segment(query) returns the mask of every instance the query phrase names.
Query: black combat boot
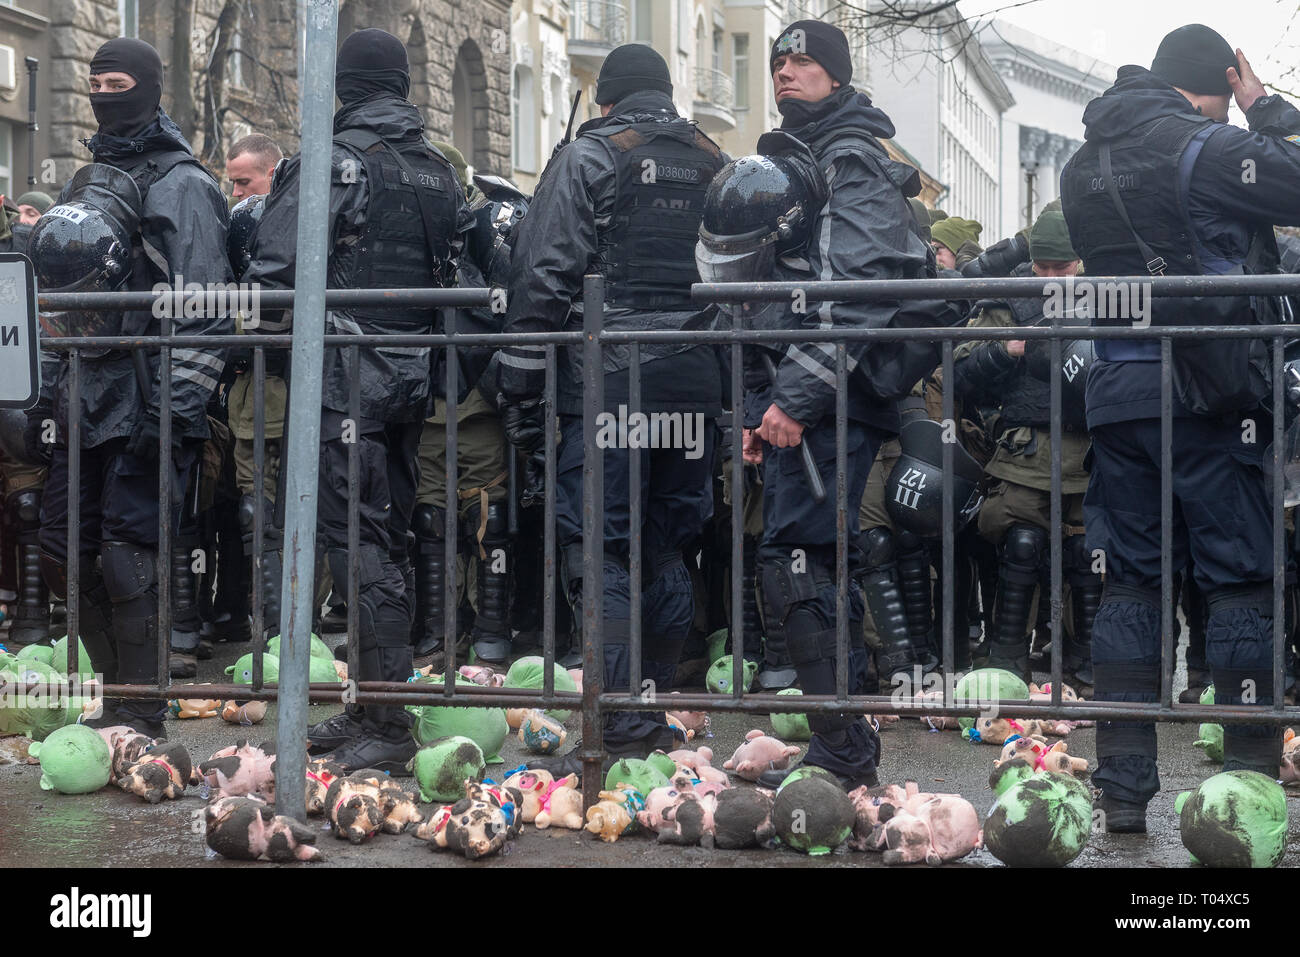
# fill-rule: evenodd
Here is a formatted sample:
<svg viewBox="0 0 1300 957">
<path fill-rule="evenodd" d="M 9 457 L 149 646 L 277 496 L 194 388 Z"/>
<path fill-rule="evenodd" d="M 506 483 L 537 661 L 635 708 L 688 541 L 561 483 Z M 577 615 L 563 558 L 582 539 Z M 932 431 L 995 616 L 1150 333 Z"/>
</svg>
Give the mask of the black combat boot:
<svg viewBox="0 0 1300 957">
<path fill-rule="evenodd" d="M 6 642 L 15 652 L 19 646 L 46 642 L 50 633 L 50 613 L 49 592 L 42 575 L 39 542 L 41 492 L 36 489 L 28 489 L 12 494 L 7 503 L 10 521 L 9 525 L 15 536 L 17 564 L 17 599 L 12 611 L 11 623 Z"/>
<path fill-rule="evenodd" d="M 505 502 L 489 504 L 487 521 L 482 544 L 486 557 L 478 559 L 476 615 L 471 635 L 474 653 L 481 662 L 497 665 L 507 663 L 511 650 L 511 634 L 509 622 L 509 560 L 510 542 L 507 523 L 507 506 Z"/>
</svg>

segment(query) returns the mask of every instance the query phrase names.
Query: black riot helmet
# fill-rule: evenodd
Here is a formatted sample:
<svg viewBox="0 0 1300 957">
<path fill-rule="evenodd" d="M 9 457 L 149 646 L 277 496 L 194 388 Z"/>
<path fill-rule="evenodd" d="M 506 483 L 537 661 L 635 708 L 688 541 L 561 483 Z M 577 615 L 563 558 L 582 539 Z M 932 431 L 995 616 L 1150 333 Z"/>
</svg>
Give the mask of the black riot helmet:
<svg viewBox="0 0 1300 957">
<path fill-rule="evenodd" d="M 829 189 L 807 145 L 786 133 L 775 131 L 759 138 L 757 154 L 734 160 L 715 175 L 707 191 L 696 251 L 697 266 L 702 282 L 756 281 L 770 278 L 778 255 L 802 249 L 810 238 L 814 219 L 826 200 Z"/>
<path fill-rule="evenodd" d="M 250 264 L 252 243 L 265 207 L 266 196 L 262 195 L 251 195 L 238 202 L 230 211 L 227 239 L 227 251 L 230 264 L 236 280 L 240 280 Z"/>
<path fill-rule="evenodd" d="M 903 425 L 900 436 L 901 455 L 886 480 L 885 503 L 890 517 L 898 528 L 911 531 L 922 537 L 931 538 L 942 534 L 942 507 L 944 426 L 930 419 L 917 419 Z M 975 516 L 983 499 L 979 486 L 983 472 L 979 464 L 958 442 L 953 441 L 953 481 L 954 527 L 958 531 Z"/>
<path fill-rule="evenodd" d="M 28 250 L 40 292 L 103 292 L 121 289 L 130 277 L 132 266 L 132 240 L 139 227 L 142 204 L 140 193 L 132 177 L 117 168 L 103 164 L 91 164 L 78 169 L 65 189 L 63 201 L 46 212 L 33 228 Z M 40 313 L 43 334 L 59 337 L 74 336 L 110 336 L 119 333 L 121 314 L 120 310 L 94 312 Z"/>
<path fill-rule="evenodd" d="M 475 219 L 475 225 L 468 238 L 468 253 L 479 267 L 488 285 L 501 286 L 507 282 L 513 239 L 520 223 L 528 211 L 529 198 L 508 180 L 493 175 L 475 174 L 472 179 L 479 193 L 468 206 Z"/>
</svg>

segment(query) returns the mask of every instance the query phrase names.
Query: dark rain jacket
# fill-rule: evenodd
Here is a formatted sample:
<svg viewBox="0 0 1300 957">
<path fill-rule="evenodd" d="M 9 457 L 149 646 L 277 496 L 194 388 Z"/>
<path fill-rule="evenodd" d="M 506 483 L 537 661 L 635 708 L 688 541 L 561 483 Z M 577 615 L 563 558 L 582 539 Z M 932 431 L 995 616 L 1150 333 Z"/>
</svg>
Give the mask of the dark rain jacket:
<svg viewBox="0 0 1300 957">
<path fill-rule="evenodd" d="M 217 181 L 197 161 L 179 129 L 161 109 L 154 123 L 131 139 L 98 134 L 86 143 L 96 162 L 112 165 L 131 175 L 142 188 L 143 208 L 129 290 L 152 290 L 159 282 L 171 286 L 179 275 L 182 284 L 229 284 L 232 276 L 226 250 L 228 207 Z M 159 352 L 148 351 L 147 401 L 144 397 L 130 353 L 120 352 L 82 360 L 80 441 L 83 447 L 94 447 L 112 439 L 129 437 L 144 415 L 159 416 Z M 206 409 L 224 368 L 227 350 L 178 348 L 171 350 L 172 438 L 204 439 L 208 436 Z M 66 352 L 45 363 L 41 409 L 53 408 L 60 441 L 67 435 L 68 392 Z M 183 309 L 168 309 L 171 334 L 180 336 L 227 335 L 234 333 L 232 317 L 186 315 Z M 163 320 L 151 309 L 125 311 L 120 328 L 124 336 L 158 336 Z M 160 163 L 172 167 L 157 179 Z M 177 151 L 188 157 L 174 164 Z"/>
<path fill-rule="evenodd" d="M 914 168 L 891 159 L 877 139 L 894 136 L 893 122 L 863 94 L 847 86 L 831 95 L 830 111 L 803 126 L 782 128 L 809 146 L 826 179 L 831 194 L 817 216 L 803 257 L 782 257 L 772 278 L 777 281 L 809 281 L 935 278 L 935 261 L 909 206 L 908 198 L 919 193 L 919 175 Z M 775 388 L 765 394 L 766 376 L 753 349 L 746 352 L 747 423 L 756 426 L 769 400 L 802 425 L 810 428 L 835 412 L 835 347 L 829 343 L 790 344 L 778 364 Z M 848 417 L 888 432 L 899 431 L 896 401 L 937 364 L 938 352 L 927 342 L 904 348 L 895 343 L 866 344 L 860 341 L 848 344 Z M 783 328 L 881 328 L 900 325 L 957 324 L 964 316 L 959 309 L 942 302 L 815 302 L 809 299 L 802 314 L 789 305 L 772 323 Z"/>
<path fill-rule="evenodd" d="M 426 347 L 383 347 L 363 350 L 360 391 L 363 425 L 385 422 L 411 422 L 425 419 L 432 407 L 430 349 Z M 245 282 L 259 282 L 263 289 L 293 288 L 295 279 L 301 156 L 297 155 L 278 165 L 254 241 Z M 354 270 L 360 267 L 358 246 L 371 200 L 366 166 L 357 150 L 337 141 L 333 143 L 328 228 L 329 258 L 327 288 L 351 288 Z M 423 139 L 424 123 L 417 106 L 388 92 L 342 107 L 335 116 L 334 134 L 353 128 L 368 129 L 394 144 Z M 410 322 L 360 316 L 352 310 L 327 310 L 326 334 L 404 334 L 440 332 L 435 310 L 430 309 L 427 329 L 414 330 Z M 325 348 L 322 407 L 346 414 L 349 407 L 350 364 L 346 348 Z M 457 225 L 450 242 L 453 257 L 458 257 L 463 246 L 463 235 L 474 224 L 453 170 L 446 160 L 443 174 L 451 179 L 458 200 Z M 273 335 L 293 330 L 292 310 L 264 310 L 254 333 Z M 428 274 L 409 278 L 411 287 L 435 287 L 452 278 Z"/>
</svg>

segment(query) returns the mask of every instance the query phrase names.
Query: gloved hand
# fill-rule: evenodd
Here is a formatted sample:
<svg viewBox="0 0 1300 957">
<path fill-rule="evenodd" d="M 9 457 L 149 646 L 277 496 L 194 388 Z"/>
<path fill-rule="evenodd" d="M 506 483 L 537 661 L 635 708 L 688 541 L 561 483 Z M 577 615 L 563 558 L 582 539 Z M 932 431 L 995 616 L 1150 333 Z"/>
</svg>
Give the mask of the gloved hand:
<svg viewBox="0 0 1300 957">
<path fill-rule="evenodd" d="M 986 249 L 976 258 L 963 265 L 960 271 L 965 278 L 993 278 L 1010 276 L 1014 269 L 1019 265 L 1030 260 L 1028 240 L 1024 233 L 1018 233 L 1013 236 L 1000 240 Z"/>
<path fill-rule="evenodd" d="M 524 463 L 524 478 L 520 495 L 520 505 L 524 508 L 529 508 L 540 505 L 544 505 L 545 497 L 545 454 L 540 450 L 529 454 Z"/>
<path fill-rule="evenodd" d="M 158 459 L 161 440 L 159 421 L 155 413 L 147 412 L 140 418 L 127 442 L 125 451 L 140 458 L 154 460 Z M 180 443 L 175 421 L 173 421 L 172 440 L 173 448 L 179 448 Z"/>
<path fill-rule="evenodd" d="M 48 466 L 52 459 L 53 443 L 48 443 L 43 440 L 45 428 L 44 424 L 46 419 L 50 417 L 49 410 L 34 409 L 28 412 L 27 422 L 23 433 L 24 445 L 28 457 L 32 462 Z"/>
<path fill-rule="evenodd" d="M 543 400 L 539 398 L 511 401 L 502 396 L 500 402 L 502 422 L 507 438 L 514 447 L 525 453 L 533 452 L 541 448 L 545 439 L 545 408 Z"/>
</svg>

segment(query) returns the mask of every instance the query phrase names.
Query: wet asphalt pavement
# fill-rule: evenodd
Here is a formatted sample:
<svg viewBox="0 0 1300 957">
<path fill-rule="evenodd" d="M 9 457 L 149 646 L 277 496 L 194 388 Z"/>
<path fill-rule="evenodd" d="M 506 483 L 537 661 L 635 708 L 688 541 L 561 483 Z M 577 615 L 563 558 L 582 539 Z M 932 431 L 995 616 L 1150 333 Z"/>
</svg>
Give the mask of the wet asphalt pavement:
<svg viewBox="0 0 1300 957">
<path fill-rule="evenodd" d="M 40 767 L 11 763 L 0 768 L 0 867 L 195 867 L 268 867 L 272 865 L 224 860 L 207 850 L 202 833 L 202 801 L 193 787 L 181 799 L 152 806 L 110 785 L 90 795 L 67 796 L 39 789 Z M 529 824 L 503 854 L 473 863 L 408 836 L 379 834 L 359 847 L 335 839 L 319 817 L 308 819 L 321 830 L 317 844 L 327 858 L 312 867 L 588 867 L 882 867 L 880 855 L 845 850 L 815 859 L 787 849 L 728 851 L 659 845 L 644 835 L 629 835 L 610 845 L 583 831 L 539 830 Z M 1174 803 L 1177 793 L 1191 789 L 1218 769 L 1191 743 L 1198 737 L 1194 723 L 1159 727 L 1161 791 L 1149 807 L 1147 836 L 1095 834 L 1073 867 L 1188 867 L 1189 858 L 1179 839 Z M 933 732 L 918 720 L 906 718 L 882 730 L 881 783 L 917 782 L 923 790 L 960 793 L 983 815 L 993 803 L 987 780 L 999 748 L 965 742 L 956 731 Z M 196 763 L 241 738 L 275 741 L 275 706 L 261 725 L 243 729 L 216 718 L 168 722 L 169 740 L 184 742 Z M 690 743 L 711 747 L 719 767 L 752 727 L 771 733 L 769 720 L 715 712 L 709 739 Z M 221 670 L 246 651 L 247 645 L 218 645 L 215 659 L 201 663 L 197 682 L 222 680 Z M 1300 789 L 1288 790 L 1291 828 L 1286 866 L 1300 865 Z M 1066 739 L 1071 755 L 1087 757 L 1095 767 L 1095 732 L 1078 728 Z M 513 735 L 501 750 L 505 764 L 488 766 L 489 777 L 530 758 Z M 991 854 L 981 849 L 952 867 L 999 866 Z M 339 710 L 337 705 L 315 705 L 310 718 L 315 722 Z M 579 736 L 581 716 L 575 712 L 568 722 L 570 748 Z"/>
</svg>

